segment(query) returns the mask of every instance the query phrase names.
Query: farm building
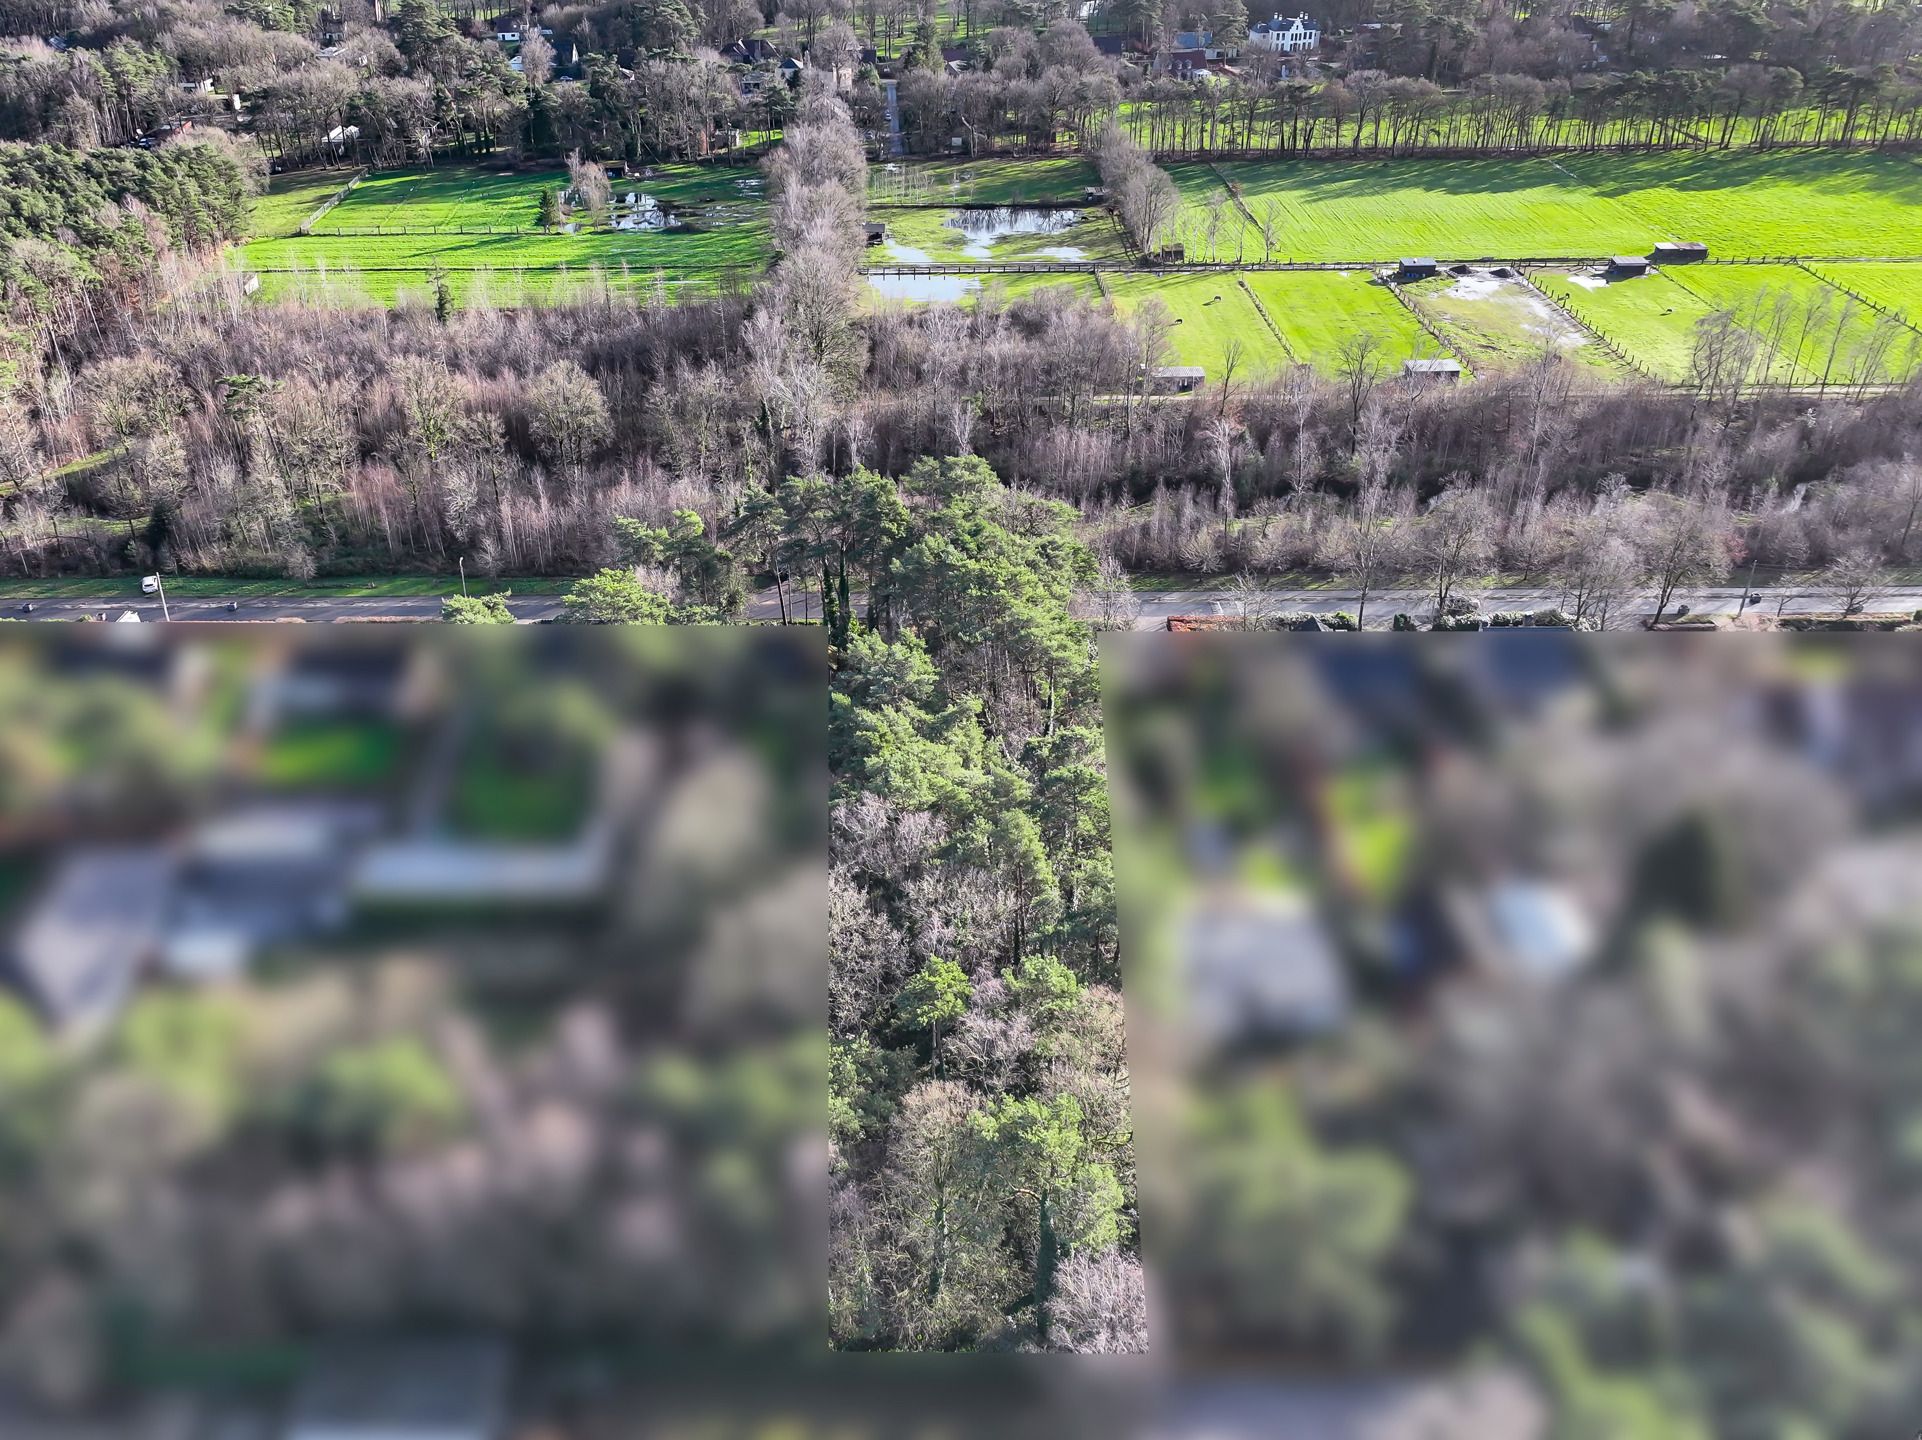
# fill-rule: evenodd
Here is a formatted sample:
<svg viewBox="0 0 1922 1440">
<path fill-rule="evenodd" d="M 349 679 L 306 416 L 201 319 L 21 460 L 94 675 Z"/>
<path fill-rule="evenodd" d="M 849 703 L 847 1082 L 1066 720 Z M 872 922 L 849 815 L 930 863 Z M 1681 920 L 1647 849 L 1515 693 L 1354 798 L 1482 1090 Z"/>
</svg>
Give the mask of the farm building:
<svg viewBox="0 0 1922 1440">
<path fill-rule="evenodd" d="M 882 222 L 867 222 L 864 227 L 866 245 L 872 246 L 879 245 L 887 239 L 888 231 L 887 225 Z"/>
<path fill-rule="evenodd" d="M 1398 278 L 1405 281 L 1431 278 L 1439 272 L 1438 262 L 1432 258 L 1404 258 L 1399 261 Z"/>
<path fill-rule="evenodd" d="M 1164 392 L 1183 393 L 1192 391 L 1201 385 L 1205 378 L 1205 368 L 1200 366 L 1174 365 L 1159 367 L 1154 373 L 1155 388 Z"/>
<path fill-rule="evenodd" d="M 1709 253 L 1707 244 L 1700 242 L 1658 242 L 1648 257 L 1653 262 L 1672 264 L 1706 260 Z"/>
<path fill-rule="evenodd" d="M 1610 274 L 1619 277 L 1641 276 L 1646 274 L 1650 263 L 1648 259 L 1640 256 L 1616 256 L 1611 259 L 1608 269 Z"/>
<path fill-rule="evenodd" d="M 1456 381 L 1463 371 L 1459 361 L 1444 358 L 1440 359 L 1408 359 L 1403 362 L 1403 373 L 1405 378 L 1417 381 Z"/>
</svg>

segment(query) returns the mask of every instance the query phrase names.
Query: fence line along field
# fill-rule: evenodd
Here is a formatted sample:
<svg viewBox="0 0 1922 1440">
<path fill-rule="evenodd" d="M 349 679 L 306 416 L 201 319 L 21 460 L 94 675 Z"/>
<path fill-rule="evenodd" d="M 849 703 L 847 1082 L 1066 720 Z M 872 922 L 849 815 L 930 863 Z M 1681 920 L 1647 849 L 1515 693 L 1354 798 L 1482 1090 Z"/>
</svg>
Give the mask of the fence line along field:
<svg viewBox="0 0 1922 1440">
<path fill-rule="evenodd" d="M 1201 365 L 1215 381 L 1231 354 L 1245 376 L 1300 362 L 1332 375 L 1356 359 L 1358 339 L 1370 364 L 1452 355 L 1477 373 L 1523 362 L 1549 347 L 1596 371 L 1698 384 L 1705 333 L 1732 326 L 1754 381 L 1813 387 L 1890 383 L 1914 372 L 1922 351 L 1922 164 L 1885 153 L 1828 151 L 1705 155 L 1686 152 L 1351 160 L 1242 160 L 1168 163 L 1181 203 L 1166 238 L 1187 262 L 1225 269 L 1146 268 L 1099 196 L 1096 167 L 1078 156 L 879 162 L 869 168 L 870 219 L 886 228 L 865 254 L 869 305 L 1012 300 L 1054 286 L 1136 315 L 1151 298 L 1165 310 L 1170 363 Z M 259 275 L 261 300 L 390 305 L 448 296 L 454 304 L 542 304 L 585 295 L 664 294 L 751 285 L 774 258 L 762 176 L 752 166 L 678 164 L 614 179 L 611 211 L 542 229 L 543 196 L 566 191 L 566 171 L 503 172 L 465 165 L 372 172 L 314 219 L 356 172 L 339 168 L 278 177 L 256 208 L 255 233 L 238 262 Z M 1711 263 L 1618 273 L 1603 257 L 1642 257 L 1673 240 L 1705 243 Z M 1397 261 L 1418 256 L 1473 269 L 1404 287 L 1406 306 L 1386 280 Z M 1060 266 L 1052 273 L 997 273 L 974 266 Z M 950 274 L 905 274 L 923 266 L 952 267 Z"/>
</svg>

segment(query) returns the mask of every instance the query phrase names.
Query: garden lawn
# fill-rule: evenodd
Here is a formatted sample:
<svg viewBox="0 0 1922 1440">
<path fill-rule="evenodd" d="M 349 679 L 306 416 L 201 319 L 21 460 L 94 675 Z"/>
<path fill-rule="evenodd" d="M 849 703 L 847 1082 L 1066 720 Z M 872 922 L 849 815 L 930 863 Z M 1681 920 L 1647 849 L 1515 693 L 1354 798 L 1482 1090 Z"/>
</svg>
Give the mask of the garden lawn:
<svg viewBox="0 0 1922 1440">
<path fill-rule="evenodd" d="M 1390 363 L 1398 367 L 1403 359 L 1440 354 L 1440 348 L 1416 319 L 1369 270 L 1345 271 L 1252 271 L 1240 276 L 1280 332 L 1293 358 L 1329 375 L 1339 370 L 1344 349 L 1363 333 L 1375 336 Z"/>
<path fill-rule="evenodd" d="M 1623 369 L 1617 361 L 1519 279 L 1498 279 L 1481 274 L 1459 278 L 1445 276 L 1404 287 L 1426 318 L 1449 338 L 1450 344 L 1474 370 L 1500 369 L 1528 363 L 1550 346 L 1574 361 L 1619 375 Z"/>
<path fill-rule="evenodd" d="M 1221 380 L 1229 342 L 1239 339 L 1243 348 L 1236 376 L 1245 379 L 1276 372 L 1288 363 L 1291 358 L 1235 275 L 1226 273 L 1184 274 L 1109 275 L 1106 283 L 1116 308 L 1123 316 L 1136 313 L 1153 298 L 1166 308 L 1171 322 L 1166 332 L 1170 351 L 1167 363 L 1202 366 L 1211 382 Z"/>
<path fill-rule="evenodd" d="M 1540 288 L 1662 380 L 1680 383 L 1691 379 L 1697 323 L 1711 313 L 1711 306 L 1701 297 L 1669 279 L 1666 273 L 1602 282 L 1591 272 L 1581 272 L 1581 281 L 1564 272 L 1538 272 L 1531 277 Z"/>
<path fill-rule="evenodd" d="M 255 199 L 250 233 L 257 237 L 291 236 L 297 233 L 300 224 L 352 178 L 356 171 L 352 168 L 326 168 L 272 177 L 266 192 Z"/>
<path fill-rule="evenodd" d="M 1749 265 L 1741 266 L 1700 266 L 1669 270 L 1670 278 L 1718 310 L 1730 311 L 1769 348 L 1773 357 L 1762 379 L 1801 384 L 1841 384 L 1886 379 L 1891 347 L 1882 341 L 1896 329 L 1894 322 L 1884 322 L 1878 335 L 1879 314 L 1798 265 Z M 1902 326 L 1900 341 L 1912 333 Z"/>
<path fill-rule="evenodd" d="M 1561 163 L 1599 195 L 1640 217 L 1658 238 L 1703 241 L 1713 257 L 1819 256 L 1873 259 L 1922 257 L 1922 166 L 1898 154 L 1826 150 L 1790 152 L 1568 156 Z"/>
<path fill-rule="evenodd" d="M 573 838 L 584 823 L 592 793 L 592 766 L 586 754 L 570 753 L 539 769 L 511 762 L 495 746 L 483 743 L 471 750 L 458 769 L 451 797 L 451 827 L 467 838 L 508 843 L 551 843 Z"/>
<path fill-rule="evenodd" d="M 366 789 L 386 784 L 395 777 L 401 756 L 401 734 L 393 724 L 380 720 L 331 720 L 323 721 L 299 721 L 282 726 L 263 746 L 256 773 L 261 784 L 280 789 Z"/>
<path fill-rule="evenodd" d="M 869 165 L 868 194 L 871 205 L 956 203 L 963 204 L 1078 204 L 1084 201 L 1086 188 L 1101 183 L 1093 164 L 1064 156 L 1016 159 L 905 161 Z"/>
</svg>

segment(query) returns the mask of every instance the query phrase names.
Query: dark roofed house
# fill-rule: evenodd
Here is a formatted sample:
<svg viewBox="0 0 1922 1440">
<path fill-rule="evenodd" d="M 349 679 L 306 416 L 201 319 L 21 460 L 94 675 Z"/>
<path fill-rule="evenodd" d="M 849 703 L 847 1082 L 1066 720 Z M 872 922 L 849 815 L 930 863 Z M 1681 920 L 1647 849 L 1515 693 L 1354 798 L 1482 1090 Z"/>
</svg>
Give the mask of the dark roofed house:
<svg viewBox="0 0 1922 1440">
<path fill-rule="evenodd" d="M 1686 263 L 1707 260 L 1709 252 L 1707 245 L 1701 242 L 1659 242 L 1654 246 L 1649 259 L 1659 263 Z"/>
<path fill-rule="evenodd" d="M 485 22 L 496 40 L 503 44 L 519 42 L 523 37 L 523 16 L 518 13 L 503 13 Z"/>
<path fill-rule="evenodd" d="M 1458 380 L 1463 370 L 1459 361 L 1449 358 L 1409 359 L 1403 362 L 1403 373 L 1405 378 L 1424 381 L 1438 380 L 1451 381 Z"/>
<path fill-rule="evenodd" d="M 1118 35 L 1093 36 L 1093 42 L 1098 53 L 1113 57 L 1120 57 L 1126 53 L 1126 38 Z"/>
<path fill-rule="evenodd" d="M 15 934 L 9 959 L 13 979 L 54 1030 L 91 1032 L 111 1021 L 123 1006 L 140 971 L 155 957 L 171 902 L 176 866 L 172 856 L 156 846 L 126 846 L 77 851 L 66 858 Z"/>
<path fill-rule="evenodd" d="M 1405 280 L 1412 280 L 1432 277 L 1439 273 L 1438 263 L 1433 257 L 1401 258 L 1398 268 L 1398 278 Z"/>
<path fill-rule="evenodd" d="M 1647 258 L 1639 256 L 1616 256 L 1611 259 L 1608 269 L 1610 274 L 1620 277 L 1638 276 L 1645 275 L 1650 263 Z"/>
<path fill-rule="evenodd" d="M 1205 381 L 1205 368 L 1200 366 L 1171 365 L 1159 367 L 1154 373 L 1155 389 L 1179 393 L 1191 392 Z"/>
<path fill-rule="evenodd" d="M 866 245 L 873 246 L 883 243 L 887 238 L 887 225 L 883 222 L 867 222 L 864 227 Z"/>
</svg>

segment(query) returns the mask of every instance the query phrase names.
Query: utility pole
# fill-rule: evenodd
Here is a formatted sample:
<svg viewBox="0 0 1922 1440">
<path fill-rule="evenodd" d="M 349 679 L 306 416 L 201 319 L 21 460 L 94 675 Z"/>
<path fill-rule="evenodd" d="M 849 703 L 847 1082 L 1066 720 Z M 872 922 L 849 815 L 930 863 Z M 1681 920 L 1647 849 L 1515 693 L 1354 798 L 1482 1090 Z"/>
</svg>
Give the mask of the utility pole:
<svg viewBox="0 0 1922 1440">
<path fill-rule="evenodd" d="M 459 568 L 462 597 L 467 599 L 467 589 L 464 574 L 464 554 L 456 558 Z"/>
<path fill-rule="evenodd" d="M 170 614 L 164 588 L 164 580 L 156 570 L 156 587 L 163 610 L 163 622 L 170 622 Z"/>
</svg>

